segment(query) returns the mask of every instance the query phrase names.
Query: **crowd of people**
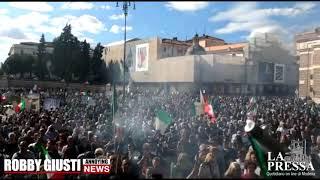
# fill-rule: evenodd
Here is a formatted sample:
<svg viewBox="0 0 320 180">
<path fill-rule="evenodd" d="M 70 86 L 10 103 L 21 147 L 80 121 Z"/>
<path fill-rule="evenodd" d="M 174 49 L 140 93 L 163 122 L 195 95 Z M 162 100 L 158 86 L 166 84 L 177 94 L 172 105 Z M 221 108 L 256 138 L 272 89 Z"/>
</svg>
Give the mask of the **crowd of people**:
<svg viewBox="0 0 320 180">
<path fill-rule="evenodd" d="M 243 178 L 247 179 L 262 177 L 261 168 L 258 162 L 256 154 L 244 130 L 246 124 L 248 107 L 250 97 L 242 96 L 219 96 L 212 94 L 206 94 L 212 101 L 213 110 L 217 119 L 216 123 L 211 123 L 207 115 L 196 115 L 193 111 L 194 102 L 199 101 L 199 93 L 176 92 L 171 93 L 136 88 L 127 93 L 123 101 L 121 92 L 118 93 L 118 107 L 114 117 L 112 114 L 112 98 L 111 93 L 100 93 L 90 92 L 85 95 L 77 91 L 61 90 L 45 90 L 47 93 L 41 93 L 41 98 L 53 97 L 63 99 L 60 108 L 49 110 L 41 109 L 37 112 L 24 111 L 10 116 L 5 115 L 7 108 L 3 101 L 0 108 L 2 116 L 0 134 L 0 147 L 1 159 L 7 158 L 20 159 L 45 158 L 37 147 L 41 145 L 46 147 L 51 157 L 55 159 L 66 158 L 106 158 L 111 160 L 112 166 L 110 175 L 69 175 L 64 177 L 68 179 L 91 178 L 111 179 L 127 177 L 148 179 L 155 178 Z M 258 125 L 264 125 L 266 130 L 276 143 L 289 146 L 292 140 L 306 140 L 307 154 L 311 156 L 313 165 L 316 171 L 316 177 L 320 177 L 320 116 L 318 105 L 306 99 L 299 99 L 295 97 L 256 97 L 258 106 L 257 113 L 254 119 Z M 155 113 L 159 108 L 170 114 L 173 120 L 164 134 L 154 128 Z M 90 106 L 82 101 L 84 96 L 95 100 L 95 104 Z M 10 179 L 16 176 L 2 173 L 0 178 Z M 22 175 L 26 178 L 40 178 L 36 175 Z M 10 94 L 21 94 L 21 91 L 15 91 Z"/>
</svg>

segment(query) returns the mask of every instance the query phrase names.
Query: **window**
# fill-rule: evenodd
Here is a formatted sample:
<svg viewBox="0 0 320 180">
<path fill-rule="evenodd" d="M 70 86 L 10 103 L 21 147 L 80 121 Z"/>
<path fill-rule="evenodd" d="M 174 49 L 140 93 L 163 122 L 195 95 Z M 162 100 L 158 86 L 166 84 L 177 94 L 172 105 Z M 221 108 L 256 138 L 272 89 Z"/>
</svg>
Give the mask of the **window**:
<svg viewBox="0 0 320 180">
<path fill-rule="evenodd" d="M 313 79 L 313 75 L 311 73 L 310 78 L 311 81 Z"/>
<path fill-rule="evenodd" d="M 271 67 L 269 67 L 273 64 L 268 63 L 264 64 L 266 65 L 265 72 L 266 73 L 271 73 Z"/>
<path fill-rule="evenodd" d="M 166 52 L 166 47 L 165 48 L 164 46 L 163 51 Z"/>
<path fill-rule="evenodd" d="M 22 51 L 21 49 L 20 54 L 23 55 L 24 53 L 23 49 Z"/>
</svg>

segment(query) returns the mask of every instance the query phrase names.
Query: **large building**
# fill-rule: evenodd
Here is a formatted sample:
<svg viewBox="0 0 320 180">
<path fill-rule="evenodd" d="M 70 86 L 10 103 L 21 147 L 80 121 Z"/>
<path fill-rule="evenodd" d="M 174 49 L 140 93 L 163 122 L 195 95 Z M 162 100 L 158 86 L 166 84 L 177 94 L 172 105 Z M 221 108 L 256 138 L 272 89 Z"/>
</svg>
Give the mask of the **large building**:
<svg viewBox="0 0 320 180">
<path fill-rule="evenodd" d="M 297 86 L 298 80 L 298 67 L 294 57 L 277 42 L 270 42 L 266 35 L 262 39 L 251 42 L 233 44 L 229 44 L 222 40 L 217 38 L 206 36 L 199 37 L 196 35 L 191 41 L 182 41 L 175 38 L 171 39 L 162 39 L 158 37 L 143 40 L 139 39 L 135 39 L 127 42 L 126 62 L 130 69 L 130 73 L 127 73 L 126 81 L 132 80 L 135 84 L 147 87 L 162 88 L 174 91 L 175 89 L 184 90 L 196 90 L 200 87 L 204 88 L 208 91 L 224 94 L 280 94 L 287 95 L 288 93 L 293 94 Z M 104 48 L 103 57 L 106 62 L 115 61 L 122 61 L 123 57 L 123 44 L 119 44 Z"/>
<path fill-rule="evenodd" d="M 313 30 L 315 31 L 301 33 L 296 35 L 296 54 L 299 61 L 299 96 L 304 97 L 309 96 L 318 102 L 320 99 L 320 27 Z"/>
<path fill-rule="evenodd" d="M 37 56 L 38 48 L 39 43 L 31 42 L 22 42 L 19 44 L 13 44 L 8 54 L 10 56 L 15 54 L 24 55 L 28 55 Z M 46 43 L 46 51 L 51 54 L 51 52 L 52 54 L 54 49 L 52 43 Z"/>
<path fill-rule="evenodd" d="M 15 54 L 24 55 L 28 55 L 37 56 L 38 48 L 39 43 L 33 42 L 22 42 L 19 44 L 13 44 L 10 49 L 8 55 L 10 56 Z M 54 50 L 54 47 L 52 42 L 47 42 L 45 43 L 46 51 L 47 53 L 52 54 Z M 89 49 L 91 50 L 89 51 L 91 58 L 93 54 L 93 49 Z"/>
</svg>

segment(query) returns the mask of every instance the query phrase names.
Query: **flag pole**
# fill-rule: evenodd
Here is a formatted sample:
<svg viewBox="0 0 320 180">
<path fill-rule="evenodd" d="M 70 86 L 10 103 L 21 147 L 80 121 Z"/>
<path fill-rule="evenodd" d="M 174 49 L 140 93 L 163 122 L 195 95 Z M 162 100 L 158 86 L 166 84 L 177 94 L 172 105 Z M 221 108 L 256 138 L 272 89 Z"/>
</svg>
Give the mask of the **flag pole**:
<svg viewBox="0 0 320 180">
<path fill-rule="evenodd" d="M 115 154 L 117 157 L 116 161 L 116 165 L 115 169 L 116 175 L 118 172 L 118 166 L 119 156 L 118 152 L 119 148 L 117 148 L 116 138 L 115 138 L 117 133 L 117 129 L 116 125 L 117 126 L 115 122 L 115 104 L 117 100 L 115 97 L 116 93 L 116 84 L 114 79 L 115 79 L 113 75 L 113 82 L 112 99 L 112 122 L 114 129 L 113 128 L 114 132 L 114 150 Z M 113 73 L 113 67 L 112 69 L 112 75 Z"/>
<path fill-rule="evenodd" d="M 112 115 L 112 120 L 111 124 L 113 128 L 113 136 L 115 136 L 116 132 L 115 122 L 114 122 L 115 106 L 115 96 L 114 98 L 115 94 L 115 88 L 116 90 L 115 85 L 116 87 L 115 83 L 114 70 L 114 64 L 115 63 L 111 62 L 110 66 L 112 74 L 112 82 L 111 84 L 112 88 L 111 86 L 112 90 L 112 94 L 111 101 L 112 105 L 111 109 L 112 107 L 112 113 L 111 111 Z M 116 152 L 116 148 L 114 144 L 114 148 Z"/>
</svg>

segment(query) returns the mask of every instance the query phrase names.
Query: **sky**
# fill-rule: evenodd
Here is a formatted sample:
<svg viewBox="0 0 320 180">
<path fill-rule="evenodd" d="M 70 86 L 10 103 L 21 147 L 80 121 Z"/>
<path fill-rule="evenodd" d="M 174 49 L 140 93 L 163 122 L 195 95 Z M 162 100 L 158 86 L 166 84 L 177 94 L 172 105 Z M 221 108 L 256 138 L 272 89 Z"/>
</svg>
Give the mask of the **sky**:
<svg viewBox="0 0 320 180">
<path fill-rule="evenodd" d="M 174 2 L 136 2 L 136 9 L 133 11 L 133 6 L 129 7 L 129 11 L 127 19 L 127 38 L 148 38 L 157 36 L 163 38 L 171 38 L 176 37 L 181 40 L 190 39 L 197 33 L 201 35 L 205 34 L 223 39 L 228 43 L 244 42 L 258 33 L 272 33 L 277 34 L 283 43 L 290 49 L 294 44 L 294 35 L 301 32 L 313 30 L 315 27 L 320 26 L 320 19 L 315 17 L 320 16 L 320 2 L 293 2 L 210 2 L 190 1 L 186 2 L 176 1 Z M 119 7 L 116 7 L 116 2 L 0 2 L 0 62 L 4 62 L 12 45 L 22 42 L 38 42 L 42 33 L 45 35 L 46 41 L 52 41 L 55 37 L 59 36 L 64 26 L 69 22 L 72 27 L 72 33 L 82 41 L 85 40 L 90 43 L 92 48 L 99 42 L 104 46 L 114 42 L 121 41 L 124 37 L 124 17 L 122 9 L 122 2 L 119 2 Z"/>
</svg>

